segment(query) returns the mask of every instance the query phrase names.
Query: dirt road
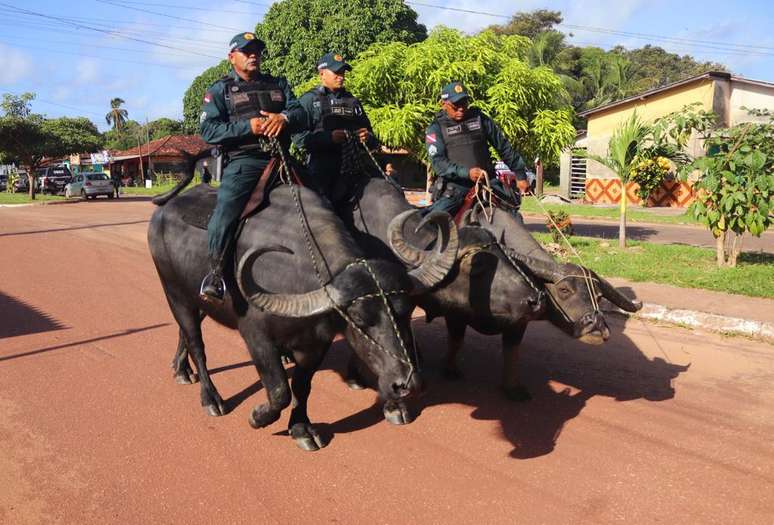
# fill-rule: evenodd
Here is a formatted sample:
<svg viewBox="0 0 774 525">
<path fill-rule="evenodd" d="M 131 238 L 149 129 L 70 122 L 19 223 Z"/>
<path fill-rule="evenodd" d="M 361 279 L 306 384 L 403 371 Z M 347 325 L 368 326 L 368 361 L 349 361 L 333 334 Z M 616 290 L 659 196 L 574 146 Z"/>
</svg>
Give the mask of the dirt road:
<svg viewBox="0 0 774 525">
<path fill-rule="evenodd" d="M 421 415 L 410 426 L 394 427 L 383 421 L 372 391 L 349 392 L 340 379 L 348 351 L 337 343 L 314 381 L 309 414 L 332 442 L 316 454 L 300 451 L 284 434 L 288 414 L 266 430 L 252 430 L 247 423 L 249 411 L 266 398 L 238 335 L 206 321 L 205 336 L 213 377 L 232 412 L 221 418 L 207 417 L 198 403 L 198 386 L 175 385 L 169 365 L 178 337 L 145 245 L 145 232 L 152 205 L 138 201 L 108 201 L 0 210 L 0 523 L 542 523 L 606 522 L 771 523 L 774 508 L 774 346 L 616 318 L 610 320 L 613 336 L 604 347 L 587 347 L 569 339 L 544 322 L 531 325 L 523 344 L 523 376 L 535 399 L 519 405 L 505 401 L 496 389 L 500 368 L 497 339 L 470 333 L 463 354 L 464 382 L 447 382 L 437 373 L 445 340 L 443 324 L 415 320 L 416 335 L 427 356 L 429 391 L 420 401 Z"/>
</svg>

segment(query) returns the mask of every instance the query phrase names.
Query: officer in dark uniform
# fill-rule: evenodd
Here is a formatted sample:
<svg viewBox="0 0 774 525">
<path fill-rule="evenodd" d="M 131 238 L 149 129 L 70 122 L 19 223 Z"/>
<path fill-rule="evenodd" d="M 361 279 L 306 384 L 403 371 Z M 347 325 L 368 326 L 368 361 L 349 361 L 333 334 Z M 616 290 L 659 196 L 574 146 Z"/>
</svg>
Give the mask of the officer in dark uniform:
<svg viewBox="0 0 774 525">
<path fill-rule="evenodd" d="M 370 149 L 378 148 L 378 142 L 373 133 L 372 127 L 360 101 L 344 88 L 345 72 L 352 69 L 340 54 L 328 53 L 318 61 L 317 68 L 320 79 L 320 85 L 302 95 L 298 101 L 308 118 L 304 131 L 293 136 L 294 144 L 308 153 L 309 184 L 336 204 L 342 199 L 348 196 L 349 189 L 346 170 L 374 169 L 373 161 L 367 158 L 367 153 L 353 146 L 353 140 L 361 142 Z M 360 155 L 360 168 L 349 165 L 347 152 L 351 155 Z"/>
<path fill-rule="evenodd" d="M 466 194 L 480 178 L 489 178 L 491 186 L 497 193 L 508 194 L 497 179 L 489 150 L 490 145 L 495 149 L 502 159 L 516 175 L 517 181 L 526 180 L 525 166 L 521 157 L 512 147 L 499 128 L 492 119 L 477 109 L 469 107 L 470 97 L 461 82 L 451 82 L 444 87 L 441 94 L 442 110 L 436 114 L 435 118 L 426 131 L 426 146 L 433 169 L 437 177 L 432 194 L 434 203 L 425 210 L 442 210 L 454 215 L 462 205 Z M 519 198 L 517 193 L 512 198 Z"/>
<path fill-rule="evenodd" d="M 223 300 L 225 289 L 222 273 L 225 254 L 241 213 L 272 155 L 268 138 L 278 137 L 283 146 L 289 145 L 288 129 L 305 125 L 306 117 L 293 118 L 286 110 L 288 103 L 294 100 L 292 89 L 285 78 L 278 78 L 260 72 L 262 53 L 266 45 L 253 33 L 247 32 L 232 37 L 228 58 L 233 68 L 231 72 L 211 85 L 205 93 L 200 120 L 200 134 L 207 143 L 219 146 L 224 158 L 224 167 L 216 205 L 208 226 L 208 250 L 211 262 L 211 270 L 202 283 L 201 295 L 204 300 L 219 302 Z"/>
</svg>

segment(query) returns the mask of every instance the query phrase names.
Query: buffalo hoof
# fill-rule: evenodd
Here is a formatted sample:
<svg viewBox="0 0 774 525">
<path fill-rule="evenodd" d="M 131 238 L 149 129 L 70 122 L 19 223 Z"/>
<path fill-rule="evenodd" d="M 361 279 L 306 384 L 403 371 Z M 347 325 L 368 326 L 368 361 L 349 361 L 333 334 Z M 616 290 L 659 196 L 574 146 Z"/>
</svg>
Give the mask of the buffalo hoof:
<svg viewBox="0 0 774 525">
<path fill-rule="evenodd" d="M 414 420 L 406 406 L 401 400 L 397 402 L 387 402 L 384 406 L 383 411 L 385 419 L 390 423 L 394 425 L 404 425 L 409 423 Z"/>
<path fill-rule="evenodd" d="M 268 403 L 265 404 L 259 405 L 254 408 L 250 416 L 248 421 L 251 427 L 255 429 L 263 428 L 278 420 L 281 412 L 272 409 Z"/>
<path fill-rule="evenodd" d="M 464 375 L 456 365 L 449 365 L 444 368 L 443 373 L 444 377 L 448 380 L 453 381 L 457 381 L 463 379 Z"/>
<path fill-rule="evenodd" d="M 503 391 L 505 395 L 509 400 L 519 402 L 523 402 L 528 401 L 532 399 L 532 397 L 528 390 L 524 386 L 516 385 L 518 386 L 503 387 Z"/>
<path fill-rule="evenodd" d="M 177 384 L 193 384 L 197 382 L 197 377 L 192 370 L 188 369 L 189 370 L 181 370 L 175 373 L 174 379 Z"/>
<path fill-rule="evenodd" d="M 289 430 L 290 435 L 293 439 L 298 447 L 306 451 L 315 451 L 325 447 L 327 445 L 320 436 L 309 423 L 296 423 Z"/>
<path fill-rule="evenodd" d="M 216 417 L 223 416 L 226 412 L 223 401 L 219 394 L 216 392 L 207 392 L 203 397 L 202 405 L 207 413 L 211 416 Z"/>
</svg>

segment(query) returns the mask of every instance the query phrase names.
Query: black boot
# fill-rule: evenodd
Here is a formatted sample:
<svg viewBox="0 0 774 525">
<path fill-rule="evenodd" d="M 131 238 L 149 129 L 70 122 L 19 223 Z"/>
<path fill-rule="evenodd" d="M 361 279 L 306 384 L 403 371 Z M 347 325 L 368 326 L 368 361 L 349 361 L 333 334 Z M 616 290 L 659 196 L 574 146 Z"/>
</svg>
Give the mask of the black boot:
<svg viewBox="0 0 774 525">
<path fill-rule="evenodd" d="M 226 288 L 222 273 L 221 265 L 219 261 L 212 261 L 210 272 L 203 279 L 200 289 L 200 298 L 206 302 L 218 305 L 224 301 Z"/>
</svg>

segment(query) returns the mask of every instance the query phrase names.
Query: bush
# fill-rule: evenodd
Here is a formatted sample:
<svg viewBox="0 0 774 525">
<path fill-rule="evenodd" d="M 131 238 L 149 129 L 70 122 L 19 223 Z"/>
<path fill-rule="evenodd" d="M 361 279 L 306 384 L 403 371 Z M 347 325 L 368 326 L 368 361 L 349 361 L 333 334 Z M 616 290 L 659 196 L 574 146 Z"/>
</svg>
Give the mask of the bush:
<svg viewBox="0 0 774 525">
<path fill-rule="evenodd" d="M 546 219 L 546 225 L 555 243 L 561 243 L 563 236 L 567 238 L 571 237 L 574 233 L 570 216 L 566 211 L 560 210 L 555 211 L 548 211 L 549 218 Z"/>
</svg>

